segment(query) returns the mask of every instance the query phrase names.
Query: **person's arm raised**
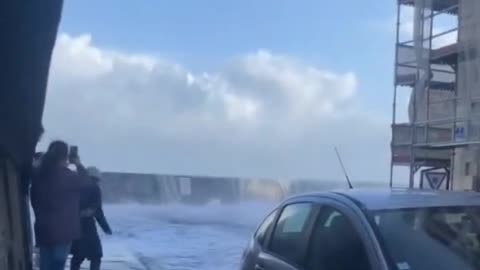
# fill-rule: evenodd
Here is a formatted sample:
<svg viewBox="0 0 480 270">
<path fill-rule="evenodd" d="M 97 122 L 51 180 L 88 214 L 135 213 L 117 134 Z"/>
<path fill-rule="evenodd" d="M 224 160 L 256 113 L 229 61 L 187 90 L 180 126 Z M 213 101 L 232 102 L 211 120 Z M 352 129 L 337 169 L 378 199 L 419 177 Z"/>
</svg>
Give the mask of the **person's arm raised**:
<svg viewBox="0 0 480 270">
<path fill-rule="evenodd" d="M 81 162 L 80 158 L 78 157 L 75 158 L 71 160 L 73 161 L 71 161 L 75 166 L 77 170 L 78 175 L 81 177 L 88 177 L 88 172 Z"/>
<path fill-rule="evenodd" d="M 83 165 L 80 160 L 80 158 L 76 157 L 78 158 L 75 158 L 71 161 L 75 166 L 77 170 L 76 175 L 77 181 L 76 181 L 79 188 L 83 188 L 90 187 L 94 186 L 95 184 L 90 178 L 87 170 Z"/>
</svg>

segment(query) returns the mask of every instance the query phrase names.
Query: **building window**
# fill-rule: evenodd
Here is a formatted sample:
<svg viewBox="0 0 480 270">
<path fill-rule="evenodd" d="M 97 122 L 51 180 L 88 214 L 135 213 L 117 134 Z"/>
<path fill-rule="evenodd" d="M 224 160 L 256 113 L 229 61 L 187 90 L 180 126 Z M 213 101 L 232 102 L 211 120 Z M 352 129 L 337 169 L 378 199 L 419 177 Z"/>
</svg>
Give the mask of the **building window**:
<svg viewBox="0 0 480 270">
<path fill-rule="evenodd" d="M 469 176 L 470 174 L 470 162 L 466 162 L 465 165 L 465 176 Z"/>
</svg>

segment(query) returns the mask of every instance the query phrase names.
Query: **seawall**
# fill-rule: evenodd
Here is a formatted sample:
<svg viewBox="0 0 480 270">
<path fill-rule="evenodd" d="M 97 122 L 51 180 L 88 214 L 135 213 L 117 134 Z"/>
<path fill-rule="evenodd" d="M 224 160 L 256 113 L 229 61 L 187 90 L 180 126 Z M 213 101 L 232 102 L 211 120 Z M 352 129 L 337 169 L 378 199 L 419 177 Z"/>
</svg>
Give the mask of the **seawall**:
<svg viewBox="0 0 480 270">
<path fill-rule="evenodd" d="M 182 175 L 151 174 L 113 172 L 103 172 L 100 184 L 105 202 L 110 203 L 133 202 L 155 204 L 180 203 L 202 204 L 214 201 L 228 203 L 240 200 L 261 200 L 278 201 L 290 195 L 304 192 L 321 191 L 345 188 L 345 183 L 338 181 L 326 181 L 310 179 L 284 180 L 280 181 L 273 179 L 252 179 L 229 177 L 217 177 Z M 380 183 L 367 183 L 363 182 L 358 186 L 369 187 L 386 186 Z"/>
</svg>

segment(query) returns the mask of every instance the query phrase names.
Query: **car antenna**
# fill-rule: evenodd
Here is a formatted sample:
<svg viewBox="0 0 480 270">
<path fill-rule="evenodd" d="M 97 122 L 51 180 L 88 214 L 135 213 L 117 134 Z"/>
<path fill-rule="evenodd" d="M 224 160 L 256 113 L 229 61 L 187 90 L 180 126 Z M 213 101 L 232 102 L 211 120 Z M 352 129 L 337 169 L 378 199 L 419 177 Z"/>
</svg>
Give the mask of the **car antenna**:
<svg viewBox="0 0 480 270">
<path fill-rule="evenodd" d="M 346 180 L 348 185 L 349 189 L 353 189 L 353 186 L 351 182 L 345 167 L 341 157 L 336 146 L 335 145 L 334 149 L 337 157 L 340 164 Z"/>
</svg>

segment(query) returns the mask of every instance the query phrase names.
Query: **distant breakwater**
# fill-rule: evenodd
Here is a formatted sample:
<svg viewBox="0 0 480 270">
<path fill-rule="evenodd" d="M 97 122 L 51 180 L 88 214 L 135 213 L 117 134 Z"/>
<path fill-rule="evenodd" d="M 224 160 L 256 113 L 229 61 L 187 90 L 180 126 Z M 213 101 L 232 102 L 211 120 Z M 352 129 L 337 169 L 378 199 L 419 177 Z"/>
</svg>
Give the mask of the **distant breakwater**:
<svg viewBox="0 0 480 270">
<path fill-rule="evenodd" d="M 196 204 L 203 204 L 214 201 L 222 203 L 230 203 L 245 200 L 259 200 L 278 201 L 290 195 L 305 192 L 322 191 L 345 188 L 345 183 L 337 181 L 307 180 L 303 179 L 295 180 L 253 179 L 229 177 L 217 177 L 182 175 L 152 174 L 113 172 L 104 172 L 100 183 L 105 203 L 118 203 L 131 202 L 155 204 L 181 203 Z M 375 187 L 384 185 L 380 183 L 367 183 L 363 182 L 361 186 Z"/>
</svg>

